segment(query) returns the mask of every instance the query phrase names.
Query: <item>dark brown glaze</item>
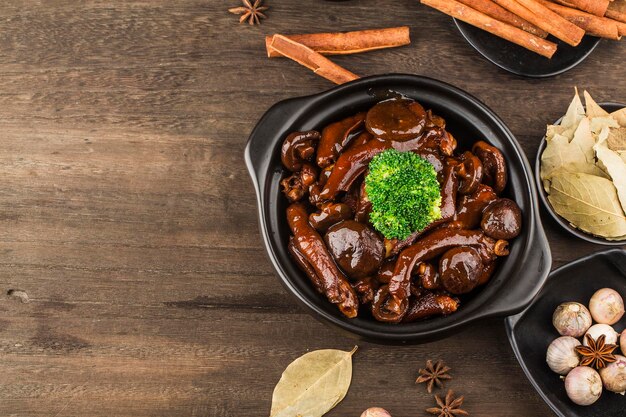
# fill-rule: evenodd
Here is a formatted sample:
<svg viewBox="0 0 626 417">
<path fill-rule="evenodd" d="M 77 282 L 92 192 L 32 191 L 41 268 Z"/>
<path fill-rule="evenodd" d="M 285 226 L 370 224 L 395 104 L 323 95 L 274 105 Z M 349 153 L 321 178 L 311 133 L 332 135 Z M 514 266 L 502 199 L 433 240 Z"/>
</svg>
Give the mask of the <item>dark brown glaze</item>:
<svg viewBox="0 0 626 417">
<path fill-rule="evenodd" d="M 308 190 L 309 198 L 309 203 L 313 206 L 319 209 L 324 201 L 320 198 L 321 189 L 322 191 L 323 186 L 318 183 L 316 183 L 311 186 L 310 186 Z"/>
<path fill-rule="evenodd" d="M 402 322 L 408 323 L 434 316 L 448 315 L 455 312 L 458 308 L 459 304 L 458 300 L 447 295 L 443 294 L 436 294 L 429 291 L 424 291 L 417 297 L 412 297 L 408 310 L 402 319 Z"/>
<path fill-rule="evenodd" d="M 359 188 L 359 196 L 356 208 L 355 216 L 355 220 L 362 223 L 369 224 L 369 215 L 372 210 L 372 204 L 367 195 L 365 188 L 365 181 L 363 181 Z"/>
<path fill-rule="evenodd" d="M 388 286 L 384 285 L 379 288 L 376 293 L 373 301 L 371 305 L 371 310 L 372 314 L 377 321 L 389 323 L 399 323 L 402 319 L 408 310 L 409 304 L 409 299 L 407 298 L 401 301 L 398 305 L 394 307 L 393 311 L 389 308 L 388 304 L 392 299 L 389 293 Z"/>
<path fill-rule="evenodd" d="M 372 158 L 387 149 L 392 147 L 390 142 L 385 141 L 375 138 L 362 145 L 351 147 L 341 154 L 334 165 L 333 169 L 320 195 L 322 199 L 334 199 L 338 192 L 347 191 L 356 179 L 363 174 Z M 414 140 L 416 148 L 419 140 Z"/>
<path fill-rule="evenodd" d="M 374 299 L 375 294 L 380 285 L 376 279 L 372 277 L 366 277 L 356 281 L 351 284 L 358 295 L 361 305 L 365 305 L 371 303 Z"/>
<path fill-rule="evenodd" d="M 391 300 L 387 303 L 387 307 L 391 309 L 391 313 L 400 314 L 400 307 L 409 295 L 409 287 L 411 274 L 416 264 L 420 262 L 427 261 L 457 246 L 471 246 L 476 249 L 485 263 L 491 262 L 498 256 L 503 256 L 508 253 L 505 247 L 498 247 L 496 241 L 484 235 L 482 231 L 442 228 L 429 233 L 417 242 L 400 253 L 394 269 L 394 275 L 389 284 L 389 291 Z"/>
<path fill-rule="evenodd" d="M 480 225 L 485 234 L 493 238 L 510 240 L 518 236 L 521 231 L 522 223 L 522 217 L 520 208 L 514 201 L 505 198 L 501 198 L 492 202 L 484 209 Z"/>
<path fill-rule="evenodd" d="M 290 203 L 292 203 L 301 200 L 305 195 L 307 191 L 304 187 L 301 181 L 300 176 L 298 171 L 289 176 L 282 179 L 280 183 L 281 187 L 283 193 Z"/>
<path fill-rule="evenodd" d="M 288 135 L 283 143 L 281 151 L 281 160 L 285 168 L 293 172 L 299 171 L 302 167 L 303 163 L 312 159 L 321 136 L 319 132 L 315 131 L 306 131 L 304 132 L 294 132 Z"/>
<path fill-rule="evenodd" d="M 357 130 L 362 128 L 365 118 L 366 113 L 362 112 L 355 115 L 329 125 L 322 130 L 321 137 L 317 150 L 317 156 L 316 160 L 319 167 L 324 168 L 334 163 L 339 154 L 348 146 L 351 140 L 355 138 L 354 134 Z"/>
<path fill-rule="evenodd" d="M 339 201 L 349 206 L 353 213 L 357 212 L 360 195 L 359 193 L 361 177 L 357 182 L 355 182 L 351 188 L 339 198 L 334 201 Z"/>
<path fill-rule="evenodd" d="M 452 294 L 464 294 L 473 290 L 479 283 L 479 279 L 482 273 L 483 267 L 483 262 L 477 250 L 471 247 L 455 247 L 445 252 L 441 257 L 439 263 L 439 272 L 443 288 Z"/>
<path fill-rule="evenodd" d="M 413 101 L 404 99 L 394 99 L 381 102 L 377 104 L 368 111 L 365 121 L 366 128 L 371 134 L 384 140 L 407 140 L 419 137 L 423 131 L 426 123 L 426 113 L 424 109 L 420 104 Z"/>
<path fill-rule="evenodd" d="M 306 162 L 301 164 L 300 170 L 285 178 L 281 182 L 282 191 L 289 201 L 292 202 L 298 201 L 304 197 L 312 186 L 314 186 L 317 176 L 317 168 L 308 162 Z"/>
<path fill-rule="evenodd" d="M 417 280 L 415 278 L 411 280 L 410 289 L 410 294 L 415 297 L 420 295 L 422 293 L 423 289 L 421 286 L 421 281 L 418 276 Z"/>
<path fill-rule="evenodd" d="M 439 274 L 437 270 L 432 264 L 423 262 L 419 264 L 417 273 L 420 280 L 421 287 L 425 289 L 431 290 L 435 290 L 441 288 L 441 280 Z"/>
<path fill-rule="evenodd" d="M 374 136 L 370 133 L 366 131 L 364 131 L 359 134 L 352 140 L 351 140 L 349 144 L 346 148 L 346 150 L 351 148 L 353 147 L 360 146 L 366 143 L 370 140 L 374 138 Z"/>
<path fill-rule="evenodd" d="M 442 175 L 443 173 L 444 167 L 446 163 L 446 157 L 439 152 L 435 152 L 424 150 L 418 150 L 414 152 L 424 159 L 428 161 L 433 167 L 438 175 Z"/>
<path fill-rule="evenodd" d="M 297 132 L 287 137 L 280 151 L 285 168 L 292 172 L 281 184 L 289 201 L 307 199 L 311 206 L 298 203 L 288 207 L 288 220 L 294 236 L 289 239 L 288 251 L 318 291 L 322 293 L 348 317 L 356 317 L 359 305 L 369 304 L 374 319 L 388 323 L 409 322 L 432 316 L 450 314 L 458 308 L 459 303 L 453 294 L 465 294 L 488 282 L 496 267 L 498 257 L 508 255 L 508 240 L 518 235 L 521 228 L 521 213 L 514 201 L 497 198 L 506 186 L 506 166 L 502 153 L 484 141 L 477 142 L 470 151 L 455 155 L 457 143 L 453 135 L 445 130 L 445 120 L 410 99 L 394 99 L 377 104 L 366 113 L 357 114 L 326 126 L 321 135 L 315 131 Z M 372 229 L 368 219 L 372 208 L 365 189 L 365 175 L 371 158 L 388 149 L 416 153 L 433 165 L 440 185 L 442 218 L 401 241 L 385 239 Z M 322 169 L 318 175 L 316 165 L 308 161 L 315 161 Z"/>
<path fill-rule="evenodd" d="M 345 220 L 330 227 L 324 237 L 326 243 L 329 251 L 344 273 L 353 279 L 358 279 L 374 275 L 380 266 L 384 258 L 384 247 L 382 239 L 379 235 L 366 225 L 352 220 Z"/>
<path fill-rule="evenodd" d="M 478 188 L 473 194 L 465 195 L 458 199 L 457 206 L 457 212 L 454 220 L 457 226 L 464 229 L 474 229 L 479 227 L 482 217 L 483 210 L 487 207 L 488 204 L 497 199 L 497 195 L 488 185 L 480 184 Z"/>
<path fill-rule="evenodd" d="M 334 165 L 330 165 L 321 170 L 320 175 L 319 173 L 318 183 L 323 186 L 327 181 L 330 176 L 331 173 Z"/>
<path fill-rule="evenodd" d="M 293 236 L 293 244 L 304 257 L 308 263 L 313 268 L 325 295 L 330 302 L 337 305 L 340 311 L 347 317 L 352 318 L 357 316 L 359 304 L 357 296 L 347 279 L 335 264 L 321 237 L 309 223 L 306 207 L 301 203 L 293 203 L 287 209 L 287 220 Z"/>
<path fill-rule="evenodd" d="M 455 148 L 456 150 L 457 143 L 452 134 L 441 128 L 435 126 L 429 128 L 424 131 L 420 145 L 418 148 L 411 151 L 421 154 L 430 154 L 444 159 L 453 155 Z M 393 147 L 397 150 L 401 151 L 403 150 L 396 147 Z"/>
<path fill-rule="evenodd" d="M 313 227 L 320 232 L 324 232 L 333 225 L 340 222 L 340 221 L 350 219 L 352 216 L 352 211 L 348 205 L 341 203 L 334 203 L 328 202 L 322 204 L 319 211 L 309 215 L 309 221 L 312 227 Z"/>
<path fill-rule="evenodd" d="M 425 155 L 433 155 L 426 158 L 433 158 L 435 169 L 443 164 L 437 164 L 435 156 L 439 154 L 445 155 L 444 151 L 452 153 L 453 148 L 448 135 L 443 129 L 434 128 L 427 131 L 420 137 L 403 141 L 387 141 L 375 138 L 360 146 L 351 147 L 340 155 L 320 195 L 324 199 L 334 199 L 339 192 L 348 191 L 356 179 L 365 172 L 370 161 L 378 154 L 388 149 L 394 149 L 401 152 L 406 152 L 410 151 Z"/>
<path fill-rule="evenodd" d="M 484 172 L 484 183 L 491 186 L 498 196 L 503 191 L 506 186 L 508 174 L 505 160 L 503 155 L 499 149 L 483 141 L 477 141 L 472 148 L 472 152 L 482 161 Z"/>
<path fill-rule="evenodd" d="M 320 208 L 323 201 L 320 197 L 320 194 L 332 170 L 333 165 L 330 165 L 325 168 L 321 170 L 317 182 L 316 182 L 310 186 L 308 191 L 309 195 L 309 200 L 310 204 L 318 208 Z"/>
<path fill-rule="evenodd" d="M 457 194 L 459 187 L 459 182 L 455 170 L 456 164 L 448 163 L 444 169 L 443 173 L 443 177 L 441 185 L 441 203 L 440 207 L 441 213 L 441 217 L 440 222 L 450 221 L 455 216 L 456 212 Z"/>
<path fill-rule="evenodd" d="M 417 241 L 420 237 L 453 219 L 456 213 L 456 206 L 458 183 L 455 171 L 455 165 L 454 161 L 450 161 L 443 170 L 443 174 L 441 182 L 441 194 L 442 198 L 441 207 L 441 218 L 433 222 L 421 231 L 414 232 L 406 238 L 402 240 L 394 239 L 385 239 L 386 257 L 390 257 L 395 256 L 408 247 Z"/>
<path fill-rule="evenodd" d="M 440 133 L 441 137 L 439 141 L 439 151 L 444 155 L 448 156 L 452 156 L 457 146 L 457 142 L 453 135 L 449 132 L 444 129 L 440 128 L 434 128 L 429 131 L 434 131 Z"/>
<path fill-rule="evenodd" d="M 496 264 L 497 260 L 490 263 L 484 265 L 481 274 L 478 279 L 478 286 L 481 286 L 487 283 L 490 279 L 495 269 Z"/>
<path fill-rule="evenodd" d="M 439 127 L 443 129 L 445 129 L 446 124 L 445 119 L 437 115 L 435 115 L 430 109 L 426 111 L 427 117 L 427 127 L 435 127 L 433 126 Z"/>
<path fill-rule="evenodd" d="M 403 240 L 393 239 L 385 239 L 386 255 L 387 258 L 393 257 L 398 255 L 402 251 L 408 247 L 412 245 L 420 238 L 431 231 L 435 230 L 439 227 L 443 227 L 447 225 L 446 221 L 440 219 L 431 223 L 422 230 L 413 233 Z"/>
<path fill-rule="evenodd" d="M 322 282 L 311 265 L 308 262 L 302 253 L 295 247 L 293 235 L 289 238 L 288 251 L 293 259 L 300 268 L 307 276 L 312 283 L 315 289 L 320 293 L 324 294 L 324 286 Z"/>
<path fill-rule="evenodd" d="M 457 167 L 457 174 L 460 180 L 460 183 L 458 191 L 462 194 L 470 194 L 476 192 L 483 179 L 483 167 L 479 158 L 467 150 L 459 157 L 460 163 Z"/>
<path fill-rule="evenodd" d="M 376 280 L 381 284 L 388 284 L 391 279 L 392 278 L 395 266 L 395 259 L 386 259 L 381 266 L 378 271 L 376 275 Z"/>
</svg>

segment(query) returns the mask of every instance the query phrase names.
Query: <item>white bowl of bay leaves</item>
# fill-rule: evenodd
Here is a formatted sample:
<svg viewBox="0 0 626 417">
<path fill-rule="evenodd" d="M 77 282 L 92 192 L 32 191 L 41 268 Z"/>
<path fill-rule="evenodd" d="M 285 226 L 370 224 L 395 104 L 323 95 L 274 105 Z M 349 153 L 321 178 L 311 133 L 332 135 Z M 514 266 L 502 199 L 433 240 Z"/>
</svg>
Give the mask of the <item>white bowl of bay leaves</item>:
<svg viewBox="0 0 626 417">
<path fill-rule="evenodd" d="M 626 105 L 615 103 L 596 103 L 588 93 L 584 91 L 585 105 L 584 107 L 577 91 L 565 115 L 553 125 L 548 125 L 546 134 L 539 147 L 535 168 L 535 172 L 540 196 L 548 211 L 557 222 L 571 233 L 580 238 L 593 243 L 620 246 L 626 244 Z"/>
</svg>

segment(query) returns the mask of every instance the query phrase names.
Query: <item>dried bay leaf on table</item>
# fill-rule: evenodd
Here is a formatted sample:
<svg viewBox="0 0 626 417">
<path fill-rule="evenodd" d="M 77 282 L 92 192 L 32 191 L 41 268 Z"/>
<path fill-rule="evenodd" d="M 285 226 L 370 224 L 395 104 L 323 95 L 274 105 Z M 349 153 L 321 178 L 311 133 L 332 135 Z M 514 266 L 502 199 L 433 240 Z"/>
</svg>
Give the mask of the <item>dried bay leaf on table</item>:
<svg viewBox="0 0 626 417">
<path fill-rule="evenodd" d="M 345 396 L 350 385 L 352 376 L 352 356 L 356 350 L 356 346 L 352 351 L 348 352 L 334 349 L 317 350 L 306 354 L 293 361 L 285 370 L 274 390 L 270 417 L 320 417 L 338 404 Z"/>
<path fill-rule="evenodd" d="M 616 238 L 626 235 L 626 218 L 620 204 L 615 186 L 609 179 L 583 173 L 573 173 L 559 170 L 552 178 L 548 198 L 550 203 L 556 212 L 567 220 L 574 226 L 586 232 L 609 238 Z"/>
</svg>

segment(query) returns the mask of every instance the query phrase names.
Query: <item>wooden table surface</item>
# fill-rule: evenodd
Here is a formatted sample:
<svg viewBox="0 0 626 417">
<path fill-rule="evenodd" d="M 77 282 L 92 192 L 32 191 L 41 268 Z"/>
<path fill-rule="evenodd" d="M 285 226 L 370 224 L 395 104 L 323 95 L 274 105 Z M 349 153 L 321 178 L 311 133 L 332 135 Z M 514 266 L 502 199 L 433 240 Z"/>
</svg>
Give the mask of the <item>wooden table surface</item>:
<svg viewBox="0 0 626 417">
<path fill-rule="evenodd" d="M 3 0 L 0 6 L 0 352 L 0 416 L 268 416 L 273 387 L 289 362 L 307 351 L 322 348 L 350 349 L 356 341 L 326 326 L 303 311 L 279 283 L 264 252 L 257 226 L 255 197 L 242 157 L 247 136 L 265 110 L 279 100 L 323 91 L 332 85 L 291 61 L 265 59 L 264 34 L 341 30 L 410 25 L 413 44 L 404 48 L 336 58 L 336 62 L 363 76 L 389 72 L 417 73 L 447 81 L 479 97 L 506 121 L 532 160 L 546 123 L 562 115 L 576 86 L 589 89 L 599 101 L 626 101 L 626 44 L 604 41 L 587 61 L 564 75 L 544 80 L 523 79 L 500 70 L 480 57 L 460 36 L 450 19 L 411 0 L 356 0 L 342 4 L 311 0 L 270 1 L 269 18 L 259 28 L 242 25 L 225 10 L 239 0 L 116 1 L 108 0 Z M 358 416 L 367 406 L 384 406 L 396 417 L 420 416 L 433 399 L 414 383 L 417 369 L 429 358 L 443 358 L 453 369 L 452 388 L 466 396 L 466 409 L 476 416 L 547 416 L 552 414 L 527 381 L 510 348 L 501 319 L 485 320 L 448 339 L 426 345 L 397 347 L 363 343 L 355 356 L 353 382 L 346 399 L 327 416 Z M 545 219 L 555 266 L 602 248 L 572 238 Z"/>
</svg>

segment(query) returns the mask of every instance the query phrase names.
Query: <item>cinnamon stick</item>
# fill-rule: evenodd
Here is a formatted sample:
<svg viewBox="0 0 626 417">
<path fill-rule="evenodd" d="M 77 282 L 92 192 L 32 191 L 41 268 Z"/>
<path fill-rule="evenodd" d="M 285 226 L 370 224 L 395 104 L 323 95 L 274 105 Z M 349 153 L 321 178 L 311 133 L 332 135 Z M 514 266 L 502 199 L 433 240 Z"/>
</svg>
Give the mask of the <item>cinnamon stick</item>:
<svg viewBox="0 0 626 417">
<path fill-rule="evenodd" d="M 346 69 L 336 64 L 327 58 L 308 47 L 302 44 L 292 40 L 282 35 L 277 34 L 273 36 L 271 47 L 282 55 L 291 59 L 308 68 L 317 74 L 337 84 L 340 84 L 360 78 Z"/>
<path fill-rule="evenodd" d="M 622 36 L 626 36 L 626 23 L 620 21 L 614 20 L 614 21 L 617 26 L 619 35 Z"/>
<path fill-rule="evenodd" d="M 548 33 L 497 4 L 490 0 L 457 0 L 460 2 L 499 21 L 506 23 L 533 34 L 542 38 L 547 37 Z"/>
<path fill-rule="evenodd" d="M 514 43 L 550 59 L 556 51 L 556 44 L 526 32 L 511 25 L 499 21 L 487 15 L 454 0 L 421 0 L 421 3 L 436 9 L 448 15 L 456 18 L 486 31 Z"/>
<path fill-rule="evenodd" d="M 609 6 L 610 0 L 554 0 L 558 3 L 565 6 L 578 9 L 600 17 L 604 16 Z"/>
<path fill-rule="evenodd" d="M 567 7 L 544 0 L 538 0 L 542 4 L 561 16 L 583 29 L 589 34 L 594 36 L 616 40 L 620 39 L 618 27 L 615 21 L 602 17 L 597 16 L 577 9 Z"/>
<path fill-rule="evenodd" d="M 380 29 L 366 30 L 346 32 L 305 34 L 283 35 L 288 38 L 302 44 L 319 53 L 325 55 L 330 55 L 351 54 L 365 52 L 379 49 L 397 47 L 410 44 L 410 35 L 408 26 Z M 270 47 L 274 36 L 266 36 L 266 46 L 268 57 L 281 57 L 282 55 Z"/>
<path fill-rule="evenodd" d="M 626 23 L 626 0 L 616 0 L 609 3 L 608 9 L 605 14 L 606 17 L 625 23 Z"/>
<path fill-rule="evenodd" d="M 580 42 L 585 33 L 582 29 L 568 21 L 536 1 L 534 0 L 494 0 L 496 3 L 532 23 L 568 44 L 576 47 Z"/>
</svg>

